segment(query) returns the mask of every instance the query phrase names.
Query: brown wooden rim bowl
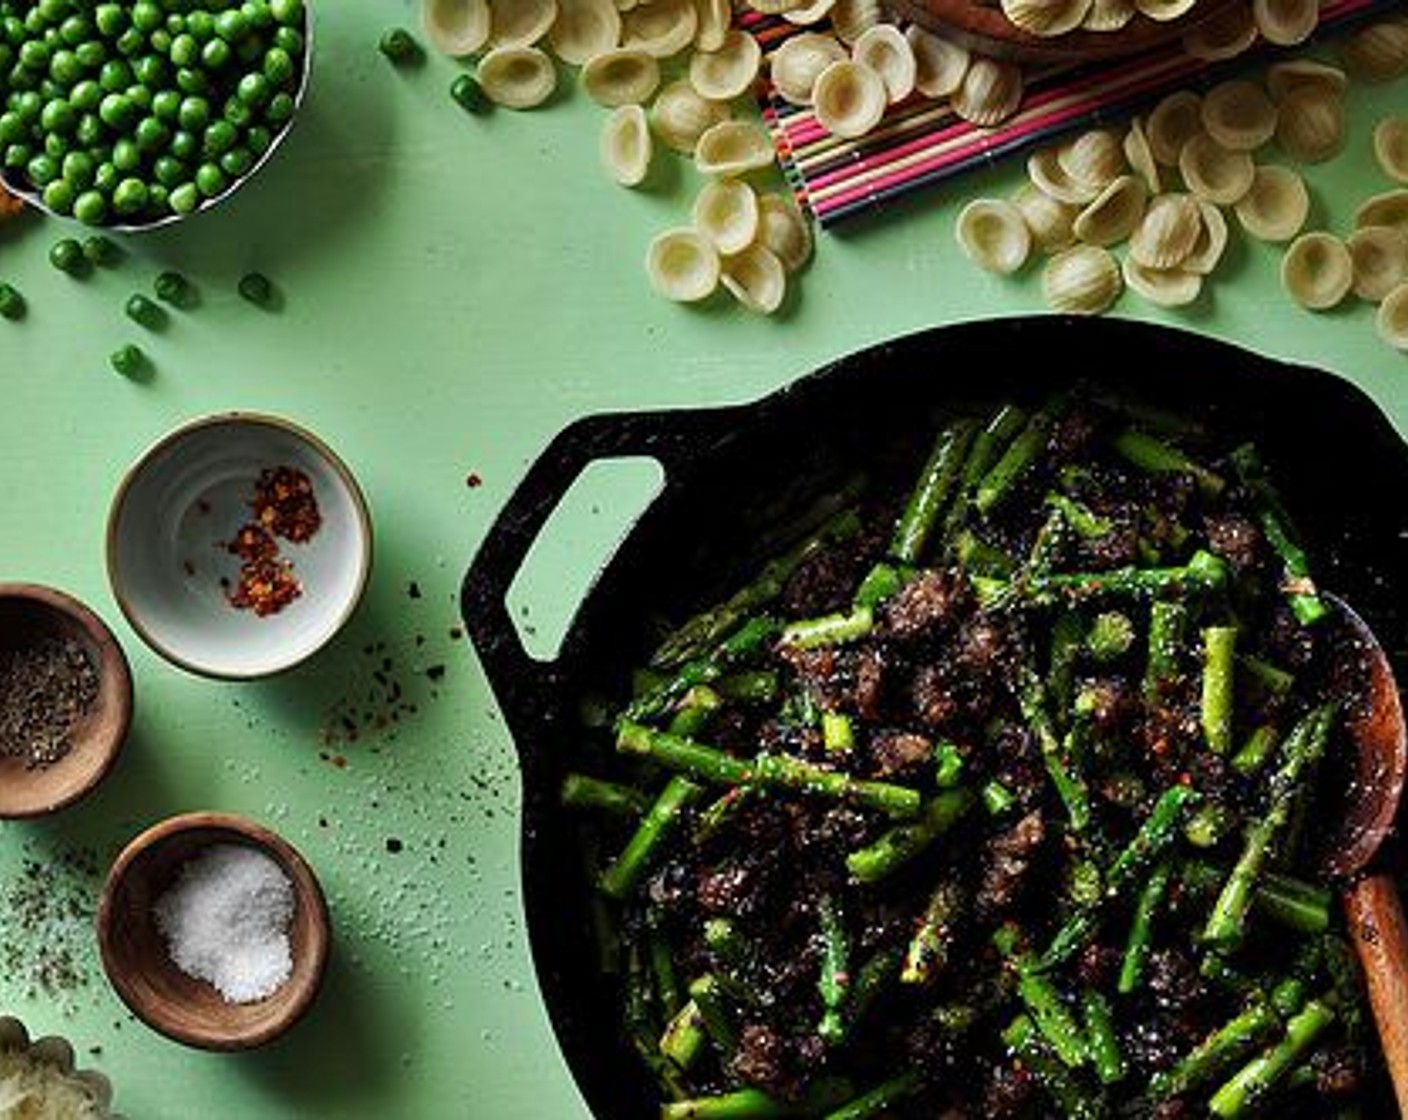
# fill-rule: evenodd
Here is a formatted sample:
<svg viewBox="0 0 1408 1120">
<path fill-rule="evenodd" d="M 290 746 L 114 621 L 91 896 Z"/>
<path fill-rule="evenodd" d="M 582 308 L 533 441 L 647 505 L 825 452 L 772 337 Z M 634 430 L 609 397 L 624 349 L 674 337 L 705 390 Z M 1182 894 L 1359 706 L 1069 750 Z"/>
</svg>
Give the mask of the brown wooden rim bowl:
<svg viewBox="0 0 1408 1120">
<path fill-rule="evenodd" d="M 237 1051 L 261 1046 L 289 1030 L 311 1006 L 323 979 L 331 942 L 331 929 L 325 898 L 313 870 L 288 842 L 261 824 L 228 813 L 195 812 L 161 821 L 134 838 L 117 858 L 109 872 L 100 899 L 97 921 L 98 942 L 104 970 L 120 998 L 143 1022 L 170 1038 L 189 1046 L 214 1051 Z M 212 844 L 235 843 L 255 847 L 273 858 L 294 883 L 295 911 L 290 932 L 293 969 L 287 981 L 266 999 L 244 1004 L 227 1003 L 213 986 L 184 974 L 172 961 L 153 917 L 153 903 L 169 887 L 187 861 Z"/>
<path fill-rule="evenodd" d="M 73 728 L 71 749 L 61 760 L 44 767 L 30 768 L 23 758 L 0 756 L 0 819 L 32 818 L 55 812 L 75 802 L 98 785 L 114 765 L 129 731 L 133 707 L 133 683 L 127 658 L 111 630 L 91 609 L 64 591 L 33 583 L 0 582 L 0 650 L 12 650 L 47 637 L 73 638 L 91 661 L 99 683 L 98 697 Z"/>
<path fill-rule="evenodd" d="M 1173 41 L 1191 29 L 1241 0 L 1200 0 L 1191 11 L 1173 20 L 1157 21 L 1139 13 L 1119 31 L 1103 32 L 1078 29 L 1060 36 L 1040 37 L 1014 26 L 997 3 L 986 4 L 972 0 L 883 0 L 883 4 L 895 15 L 989 57 L 1037 65 L 1071 65 L 1132 56 Z"/>
</svg>

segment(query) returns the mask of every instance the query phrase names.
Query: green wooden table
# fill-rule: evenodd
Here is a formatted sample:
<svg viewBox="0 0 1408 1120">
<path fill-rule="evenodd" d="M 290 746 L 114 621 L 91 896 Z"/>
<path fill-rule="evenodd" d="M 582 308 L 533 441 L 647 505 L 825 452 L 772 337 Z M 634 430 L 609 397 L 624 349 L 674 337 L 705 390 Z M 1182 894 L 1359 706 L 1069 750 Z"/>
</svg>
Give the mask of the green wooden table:
<svg viewBox="0 0 1408 1120">
<path fill-rule="evenodd" d="M 94 796 L 52 820 L 0 825 L 0 1007 L 39 1031 L 63 1033 L 116 1083 L 119 1107 L 133 1118 L 411 1117 L 560 1118 L 586 1115 L 537 998 L 517 892 L 514 752 L 473 655 L 458 629 L 457 586 L 473 550 L 526 465 L 567 421 L 593 411 L 749 400 L 866 343 L 938 323 L 1041 310 L 1037 275 L 1004 280 L 974 271 L 954 245 L 952 222 L 964 198 L 1011 191 L 1022 168 L 999 166 L 820 238 L 817 256 L 781 315 L 760 320 L 723 301 L 691 310 L 664 302 L 648 290 L 641 262 L 651 235 L 686 218 L 694 175 L 684 170 L 652 194 L 618 189 L 597 167 L 598 108 L 573 91 L 538 112 L 468 116 L 446 96 L 456 68 L 445 59 L 399 73 L 374 48 L 383 27 L 417 20 L 412 0 L 320 5 L 317 61 L 305 113 L 272 165 L 226 206 L 175 229 L 125 240 L 126 263 L 75 282 L 46 262 L 60 223 L 27 221 L 0 231 L 0 273 L 29 297 L 29 318 L 0 327 L 0 578 L 48 582 L 83 597 L 113 624 L 135 667 L 136 721 L 119 769 Z M 316 430 L 342 453 L 365 485 L 379 531 L 375 576 L 360 612 L 337 642 L 306 667 L 271 681 L 229 686 L 188 676 L 150 654 L 120 618 L 103 574 L 103 534 L 108 503 L 123 470 L 151 441 L 188 418 L 229 407 L 279 412 Z M 169 814 L 202 807 L 244 812 L 280 829 L 317 868 L 329 896 L 338 940 L 324 992 L 306 1022 L 261 1052 L 226 1057 L 182 1049 L 133 1020 L 106 985 L 83 917 L 109 859 L 138 830 Z M 1408 430 L 1408 358 L 1377 341 L 1366 305 L 1315 316 L 1293 307 L 1278 285 L 1278 251 L 1239 240 L 1209 292 L 1189 311 L 1164 313 L 1128 294 L 1115 313 L 1185 326 L 1265 352 L 1332 369 L 1365 389 Z M 591 572 L 648 491 L 648 471 L 594 472 L 552 528 L 512 605 L 537 649 L 549 649 Z M 1332 163 L 1309 169 L 1315 224 L 1346 232 L 1356 200 L 1384 187 L 1369 150 L 1368 128 L 1403 102 L 1403 82 L 1350 91 L 1350 147 Z M 198 281 L 204 303 L 149 338 L 122 316 L 124 299 L 170 267 Z M 27 860 L 81 912 L 26 925 L 12 905 L 28 888 Z M 277 314 L 254 309 L 234 295 L 237 278 L 253 267 L 273 277 L 287 300 Z M 132 339 L 149 349 L 156 375 L 134 384 L 107 369 L 108 352 Z M 73 976 L 55 993 L 36 983 L 46 959 L 71 963 Z"/>
</svg>

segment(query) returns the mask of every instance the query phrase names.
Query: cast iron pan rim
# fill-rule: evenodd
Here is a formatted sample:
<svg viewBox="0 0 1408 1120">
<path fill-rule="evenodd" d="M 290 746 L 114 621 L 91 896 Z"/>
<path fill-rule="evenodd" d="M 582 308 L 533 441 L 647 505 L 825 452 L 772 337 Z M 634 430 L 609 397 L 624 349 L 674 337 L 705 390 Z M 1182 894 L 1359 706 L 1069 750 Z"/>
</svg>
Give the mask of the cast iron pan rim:
<svg viewBox="0 0 1408 1120">
<path fill-rule="evenodd" d="M 900 365 L 947 354 L 969 355 L 991 348 L 999 383 L 1017 385 L 1029 397 L 1081 379 L 1065 376 L 1014 379 L 1000 370 L 1001 359 L 1023 359 L 1023 370 L 1056 370 L 1063 350 L 1075 361 L 1098 353 L 1109 365 L 1087 380 L 1139 397 L 1144 354 L 1187 371 L 1189 393 L 1201 386 L 1222 391 L 1210 371 L 1226 366 L 1233 385 L 1206 408 L 1193 408 L 1213 421 L 1244 416 L 1248 383 L 1263 384 L 1275 377 L 1276 393 L 1266 402 L 1266 413 L 1286 412 L 1285 400 L 1310 400 L 1316 424 L 1325 422 L 1321 412 L 1349 414 L 1362 433 L 1353 450 L 1389 461 L 1393 474 L 1408 486 L 1408 449 L 1376 403 L 1357 386 L 1335 374 L 1254 352 L 1239 345 L 1177 328 L 1129 320 L 1044 315 L 997 318 L 934 328 L 884 341 L 841 357 L 765 396 L 740 405 L 597 414 L 567 426 L 535 460 L 484 539 L 462 585 L 461 605 L 468 632 L 509 726 L 523 774 L 520 862 L 529 939 L 537 974 L 557 1037 L 581 1090 L 602 1120 L 651 1114 L 617 1083 L 641 1075 L 591 1056 L 605 1032 L 599 1004 L 580 997 L 580 980 L 561 947 L 568 918 L 560 909 L 565 877 L 576 873 L 555 830 L 564 828 L 556 795 L 564 765 L 563 739 L 574 725 L 573 692 L 602 637 L 592 604 L 617 592 L 612 574 L 631 564 L 639 547 L 707 477 L 711 469 L 769 428 L 782 428 L 795 410 L 822 409 L 855 392 L 866 378 L 890 376 L 912 386 Z M 583 595 L 556 660 L 538 663 L 526 655 L 502 599 L 539 530 L 583 467 L 596 459 L 642 454 L 655 456 L 665 468 L 666 483 Z M 936 369 L 932 384 L 924 382 L 923 412 L 1014 395 L 979 372 Z"/>
</svg>

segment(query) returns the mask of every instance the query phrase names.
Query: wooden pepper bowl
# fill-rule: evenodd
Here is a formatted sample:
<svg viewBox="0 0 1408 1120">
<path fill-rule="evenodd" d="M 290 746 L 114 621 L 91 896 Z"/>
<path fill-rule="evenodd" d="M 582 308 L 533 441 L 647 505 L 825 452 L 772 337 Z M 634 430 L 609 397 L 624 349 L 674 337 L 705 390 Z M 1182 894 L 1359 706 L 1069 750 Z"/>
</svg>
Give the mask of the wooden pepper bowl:
<svg viewBox="0 0 1408 1120">
<path fill-rule="evenodd" d="M 128 661 L 112 632 L 94 612 L 67 593 L 48 587 L 30 583 L 0 583 L 0 652 L 22 649 L 48 639 L 73 639 L 84 652 L 98 678 L 98 691 L 95 701 L 72 729 L 72 747 L 63 758 L 45 767 L 30 767 L 23 758 L 0 755 L 0 819 L 37 817 L 62 809 L 85 795 L 105 777 L 117 759 L 132 721 L 133 687 Z"/>
<path fill-rule="evenodd" d="M 183 1044 L 207 1050 L 232 1051 L 254 1048 L 271 1041 L 291 1028 L 310 1007 L 322 982 L 331 940 L 330 923 L 325 898 L 313 871 L 292 846 L 264 826 L 227 813 L 197 812 L 171 818 L 151 827 L 128 844 L 110 869 L 101 896 L 97 920 L 99 948 L 106 975 L 123 1002 L 150 1027 Z M 171 959 L 154 917 L 154 905 L 188 862 L 212 845 L 230 843 L 255 847 L 275 860 L 294 885 L 295 905 L 291 929 L 292 973 L 282 986 L 263 1000 L 242 1004 L 227 1003 L 214 986 L 185 974 Z"/>
</svg>

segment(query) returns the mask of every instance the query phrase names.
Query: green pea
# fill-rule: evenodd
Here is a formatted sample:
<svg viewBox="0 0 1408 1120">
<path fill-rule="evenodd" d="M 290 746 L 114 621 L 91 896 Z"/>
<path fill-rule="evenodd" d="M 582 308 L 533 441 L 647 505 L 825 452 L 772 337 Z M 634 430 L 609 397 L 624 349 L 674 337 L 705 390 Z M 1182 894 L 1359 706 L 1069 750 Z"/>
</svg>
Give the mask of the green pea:
<svg viewBox="0 0 1408 1120">
<path fill-rule="evenodd" d="M 403 66 L 418 64 L 424 59 L 424 51 L 410 33 L 403 28 L 397 27 L 388 30 L 381 36 L 378 46 L 381 53 L 396 66 Z"/>
<path fill-rule="evenodd" d="M 138 215 L 147 207 L 149 200 L 149 191 L 146 183 L 141 178 L 129 177 L 120 181 L 113 193 L 112 204 L 115 211 L 122 216 L 129 217 Z"/>
<path fill-rule="evenodd" d="M 43 150 L 46 155 L 57 161 L 61 161 L 71 148 L 68 138 L 64 134 L 57 132 L 51 132 L 44 135 L 43 142 Z"/>
<path fill-rule="evenodd" d="M 170 60 L 179 67 L 189 67 L 198 63 L 200 55 L 200 44 L 192 33 L 186 32 L 176 36 L 171 43 L 170 52 Z"/>
<path fill-rule="evenodd" d="M 149 34 L 163 25 L 165 18 L 162 8 L 151 0 L 139 0 L 133 6 L 131 12 L 131 23 L 134 28 L 145 34 Z"/>
<path fill-rule="evenodd" d="M 49 76 L 56 82 L 65 87 L 70 87 L 81 79 L 84 69 L 75 52 L 69 49 L 62 49 L 55 52 L 52 56 L 49 67 Z"/>
<path fill-rule="evenodd" d="M 166 20 L 165 28 L 170 35 L 175 36 L 185 32 L 186 28 L 186 20 L 184 15 L 180 11 L 168 13 Z"/>
<path fill-rule="evenodd" d="M 47 103 L 41 112 L 40 121 L 41 128 L 50 133 L 69 133 L 75 128 L 78 116 L 69 102 L 63 99 L 55 99 Z"/>
<path fill-rule="evenodd" d="M 279 46 L 269 47 L 264 56 L 263 74 L 274 87 L 283 87 L 293 80 L 296 68 L 292 57 L 289 52 Z"/>
<path fill-rule="evenodd" d="M 114 143 L 111 154 L 111 162 L 120 172 L 129 173 L 137 170 L 142 165 L 142 155 L 136 141 L 127 137 L 123 137 Z"/>
<path fill-rule="evenodd" d="M 28 39 L 19 47 L 19 58 L 21 66 L 32 71 L 47 71 L 51 54 L 50 50 L 41 40 Z"/>
<path fill-rule="evenodd" d="M 160 183 L 150 183 L 149 188 L 149 211 L 153 214 L 163 214 L 168 211 L 169 193 L 168 188 Z"/>
<path fill-rule="evenodd" d="M 94 226 L 99 225 L 105 220 L 107 213 L 107 202 L 103 194 L 96 190 L 88 190 L 81 193 L 75 201 L 73 209 L 73 216 L 84 225 Z"/>
<path fill-rule="evenodd" d="M 152 113 L 159 120 L 166 123 L 174 123 L 178 121 L 180 109 L 183 99 L 178 91 L 171 89 L 164 89 L 159 91 L 154 95 L 152 105 Z"/>
<path fill-rule="evenodd" d="M 489 103 L 476 79 L 467 73 L 458 77 L 451 86 L 450 92 L 452 99 L 469 112 L 478 113 L 488 109 Z"/>
<path fill-rule="evenodd" d="M 0 144 L 8 144 L 18 142 L 28 135 L 28 125 L 24 118 L 16 111 L 12 110 L 0 114 Z"/>
<path fill-rule="evenodd" d="M 103 122 L 115 130 L 124 131 L 132 124 L 139 109 L 124 93 L 108 93 L 103 97 L 98 109 L 98 115 Z"/>
<path fill-rule="evenodd" d="M 26 173 L 33 184 L 41 188 L 45 186 L 54 179 L 58 177 L 60 165 L 53 157 L 42 153 L 32 157 L 27 164 Z"/>
<path fill-rule="evenodd" d="M 20 292 L 8 283 L 0 282 L 0 316 L 11 321 L 17 321 L 25 317 L 27 308 L 26 301 Z"/>
<path fill-rule="evenodd" d="M 42 96 L 37 91 L 28 90 L 21 92 L 15 100 L 14 109 L 25 119 L 29 121 L 37 121 L 45 102 Z"/>
<path fill-rule="evenodd" d="M 275 20 L 267 0 L 244 0 L 240 8 L 251 28 L 257 30 L 265 30 L 274 25 Z"/>
<path fill-rule="evenodd" d="M 85 256 L 94 264 L 100 267 L 114 267 L 121 262 L 125 254 L 121 247 L 108 237 L 101 235 L 91 235 L 83 241 L 82 246 Z"/>
<path fill-rule="evenodd" d="M 138 148 L 144 153 L 152 153 L 163 149 L 169 142 L 171 130 L 154 116 L 148 116 L 138 122 L 134 134 Z"/>
<path fill-rule="evenodd" d="M 291 56 L 302 56 L 304 49 L 304 36 L 292 27 L 280 26 L 275 29 L 273 36 L 273 45 L 288 52 Z"/>
<path fill-rule="evenodd" d="M 82 79 L 73 86 L 69 95 L 69 102 L 74 109 L 82 113 L 87 113 L 95 111 L 101 102 L 103 91 L 99 83 L 92 79 Z"/>
<path fill-rule="evenodd" d="M 51 211 L 60 215 L 70 215 L 77 193 L 74 184 L 62 178 L 56 178 L 46 185 L 41 196 L 43 204 Z"/>
<path fill-rule="evenodd" d="M 80 44 L 89 39 L 93 31 L 92 23 L 85 16 L 76 14 L 66 17 L 59 27 L 59 35 L 63 42 L 72 47 Z"/>
<path fill-rule="evenodd" d="M 114 371 L 125 377 L 134 378 L 143 375 L 148 369 L 149 363 L 146 355 L 137 345 L 127 344 L 112 352 L 109 358 L 110 364 Z"/>
<path fill-rule="evenodd" d="M 266 126 L 256 124 L 251 126 L 246 133 L 246 141 L 250 149 L 256 156 L 264 154 L 271 147 L 273 138 L 270 130 Z"/>
<path fill-rule="evenodd" d="M 172 40 L 174 36 L 163 27 L 151 33 L 148 40 L 151 50 L 163 56 L 168 54 Z"/>
<path fill-rule="evenodd" d="M 96 148 L 105 138 L 107 133 L 106 128 L 96 114 L 91 112 L 86 112 L 80 118 L 74 133 L 74 139 L 77 144 L 85 148 Z"/>
<path fill-rule="evenodd" d="M 241 130 L 248 128 L 255 118 L 255 113 L 248 103 L 236 96 L 228 99 L 222 110 L 222 118 Z"/>
<path fill-rule="evenodd" d="M 194 182 L 189 181 L 178 184 L 170 189 L 168 197 L 168 205 L 175 214 L 185 215 L 193 212 L 200 206 L 201 196 Z"/>
<path fill-rule="evenodd" d="M 101 87 L 106 93 L 114 93 L 125 89 L 132 84 L 133 75 L 129 64 L 124 59 L 112 59 L 103 64 L 99 72 L 98 80 Z"/>
<path fill-rule="evenodd" d="M 166 81 L 168 70 L 166 60 L 159 55 L 143 55 L 133 64 L 133 72 L 138 82 L 149 87 L 159 87 Z"/>
<path fill-rule="evenodd" d="M 275 20 L 280 24 L 287 26 L 302 26 L 305 16 L 303 0 L 269 0 L 269 8 Z"/>
<path fill-rule="evenodd" d="M 211 81 L 205 72 L 196 66 L 179 68 L 176 77 L 176 85 L 178 89 L 187 94 L 196 95 L 203 95 L 209 93 L 211 89 Z"/>
<path fill-rule="evenodd" d="M 188 12 L 186 18 L 186 29 L 201 42 L 209 40 L 214 34 L 214 17 L 209 11 L 197 8 Z"/>
<path fill-rule="evenodd" d="M 154 290 L 157 298 L 168 304 L 181 308 L 193 307 L 197 299 L 197 293 L 191 282 L 179 272 L 166 271 L 158 275 L 154 283 Z"/>
<path fill-rule="evenodd" d="M 201 63 L 208 70 L 220 70 L 229 64 L 233 53 L 229 43 L 222 39 L 214 38 L 206 42 L 201 48 Z"/>
<path fill-rule="evenodd" d="M 210 119 L 210 104 L 204 97 L 194 96 L 188 96 L 181 101 L 178 113 L 178 121 L 182 129 L 193 132 L 200 131 L 206 127 Z"/>
<path fill-rule="evenodd" d="M 228 178 L 218 165 L 207 161 L 198 167 L 195 176 L 195 184 L 200 194 L 206 198 L 213 198 L 222 193 L 228 186 Z"/>
<path fill-rule="evenodd" d="M 74 53 L 84 70 L 89 72 L 99 70 L 108 59 L 107 47 L 100 40 L 90 40 L 76 46 Z"/>
<path fill-rule="evenodd" d="M 81 190 L 92 185 L 95 177 L 97 164 L 89 152 L 81 150 L 76 150 L 68 153 L 63 159 L 60 172 L 63 179 Z"/>
<path fill-rule="evenodd" d="M 53 267 L 69 275 L 77 277 L 85 275 L 90 271 L 91 266 L 78 241 L 71 238 L 65 238 L 54 243 L 49 252 L 49 260 Z"/>
<path fill-rule="evenodd" d="M 187 130 L 182 129 L 175 132 L 170 142 L 169 151 L 172 156 L 183 161 L 189 162 L 199 155 L 200 149 L 200 143 L 195 134 Z"/>
<path fill-rule="evenodd" d="M 221 155 L 218 162 L 222 170 L 233 178 L 239 178 L 245 175 L 252 169 L 255 158 L 249 148 L 241 146 L 230 149 Z"/>
<path fill-rule="evenodd" d="M 145 112 L 150 109 L 153 97 L 152 89 L 139 83 L 135 83 L 128 87 L 125 93 L 131 103 L 141 112 Z"/>
<path fill-rule="evenodd" d="M 234 147 L 240 137 L 236 127 L 226 120 L 221 119 L 213 122 L 207 127 L 203 135 L 202 152 L 208 156 L 217 156 Z"/>
<path fill-rule="evenodd" d="M 255 107 L 262 105 L 270 99 L 272 92 L 268 78 L 263 73 L 253 72 L 243 76 L 238 83 L 236 92 L 239 99 L 248 104 Z"/>
<path fill-rule="evenodd" d="M 104 197 L 110 195 L 121 178 L 121 173 L 111 160 L 106 160 L 99 164 L 95 174 L 94 185 L 95 190 L 99 191 Z"/>
<path fill-rule="evenodd" d="M 69 0 L 39 0 L 38 10 L 45 22 L 51 25 L 58 25 L 68 13 Z"/>
<path fill-rule="evenodd" d="M 216 34 L 222 39 L 232 44 L 238 42 L 246 37 L 250 31 L 249 23 L 240 9 L 231 9 L 218 13 L 215 22 Z"/>
<path fill-rule="evenodd" d="M 115 46 L 119 54 L 129 57 L 134 56 L 146 48 L 147 44 L 146 37 L 139 31 L 134 28 L 129 28 L 118 37 Z"/>
<path fill-rule="evenodd" d="M 238 283 L 238 294 L 247 301 L 257 306 L 268 307 L 273 303 L 275 298 L 274 287 L 268 277 L 258 272 L 250 272 L 241 277 Z"/>
<path fill-rule="evenodd" d="M 101 3 L 94 11 L 94 23 L 100 34 L 107 38 L 116 38 L 128 25 L 128 16 L 126 10 L 119 3 Z"/>
<path fill-rule="evenodd" d="M 29 145 L 21 143 L 12 143 L 5 148 L 0 160 L 7 169 L 18 170 L 26 167 L 32 156 L 32 150 Z"/>
<path fill-rule="evenodd" d="M 178 185 L 188 177 L 187 164 L 169 154 L 163 154 L 154 161 L 153 168 L 153 175 L 157 182 L 169 189 Z"/>
<path fill-rule="evenodd" d="M 288 92 L 278 92 L 270 99 L 265 111 L 265 117 L 271 124 L 281 124 L 287 121 L 294 115 L 295 105 L 293 97 Z"/>
<path fill-rule="evenodd" d="M 169 321 L 169 316 L 163 308 L 144 294 L 134 293 L 127 301 L 124 309 L 127 316 L 140 325 L 154 331 L 163 330 Z"/>
</svg>

